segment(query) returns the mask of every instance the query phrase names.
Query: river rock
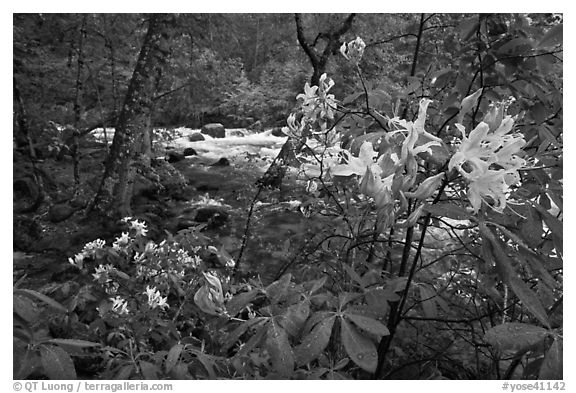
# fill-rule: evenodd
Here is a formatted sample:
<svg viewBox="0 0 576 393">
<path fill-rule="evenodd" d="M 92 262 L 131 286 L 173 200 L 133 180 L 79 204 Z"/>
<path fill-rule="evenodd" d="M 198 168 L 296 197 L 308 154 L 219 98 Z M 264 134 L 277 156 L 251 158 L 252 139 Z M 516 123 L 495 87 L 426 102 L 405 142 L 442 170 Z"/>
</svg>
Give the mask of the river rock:
<svg viewBox="0 0 576 393">
<path fill-rule="evenodd" d="M 225 157 L 221 157 L 216 163 L 212 164 L 210 165 L 214 167 L 230 166 L 230 161 Z"/>
<path fill-rule="evenodd" d="M 247 127 L 249 130 L 261 132 L 264 129 L 263 126 L 262 122 L 259 120 L 255 122 Z"/>
<path fill-rule="evenodd" d="M 196 150 L 190 147 L 186 148 L 185 148 L 183 152 L 184 156 L 188 156 L 197 155 L 197 154 Z"/>
<path fill-rule="evenodd" d="M 181 161 L 185 159 L 185 155 L 181 153 L 172 151 L 167 154 L 167 160 L 169 163 L 173 163 Z"/>
<path fill-rule="evenodd" d="M 205 139 L 205 137 L 199 131 L 188 136 L 188 140 L 191 142 L 204 141 Z"/>
<path fill-rule="evenodd" d="M 223 208 L 214 206 L 206 206 L 198 209 L 195 218 L 194 216 L 194 221 L 201 223 L 207 223 L 209 229 L 216 229 L 221 227 L 225 225 L 228 221 L 229 215 Z"/>
<path fill-rule="evenodd" d="M 234 137 L 243 137 L 245 136 L 243 132 L 238 130 L 232 130 L 234 131 L 230 131 L 229 136 Z"/>
<path fill-rule="evenodd" d="M 208 135 L 214 138 L 224 138 L 225 136 L 225 129 L 223 125 L 219 123 L 211 123 L 203 126 L 201 130 L 202 134 Z"/>
</svg>

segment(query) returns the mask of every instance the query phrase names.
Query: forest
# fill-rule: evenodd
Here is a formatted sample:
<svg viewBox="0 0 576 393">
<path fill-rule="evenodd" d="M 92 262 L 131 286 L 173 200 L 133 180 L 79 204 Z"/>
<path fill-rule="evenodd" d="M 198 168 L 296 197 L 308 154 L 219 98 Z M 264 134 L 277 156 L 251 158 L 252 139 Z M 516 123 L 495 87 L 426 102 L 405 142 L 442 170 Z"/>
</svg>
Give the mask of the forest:
<svg viewBox="0 0 576 393">
<path fill-rule="evenodd" d="M 13 378 L 20 380 L 336 380 L 542 380 L 549 389 L 563 389 L 563 14 L 454 14 L 450 13 L 362 14 L 261 13 L 247 14 L 29 14 L 13 14 Z"/>
</svg>

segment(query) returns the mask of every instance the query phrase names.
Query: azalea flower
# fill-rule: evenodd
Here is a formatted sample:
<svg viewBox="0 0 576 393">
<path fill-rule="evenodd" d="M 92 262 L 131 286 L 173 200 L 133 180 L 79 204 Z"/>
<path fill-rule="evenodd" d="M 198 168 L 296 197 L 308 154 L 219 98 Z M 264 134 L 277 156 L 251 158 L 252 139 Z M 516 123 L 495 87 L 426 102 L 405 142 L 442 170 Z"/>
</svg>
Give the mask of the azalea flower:
<svg viewBox="0 0 576 393">
<path fill-rule="evenodd" d="M 83 268 L 83 263 L 85 256 L 83 253 L 80 253 L 75 255 L 74 259 L 70 258 L 68 258 L 69 263 L 78 268 L 81 269 Z"/>
<path fill-rule="evenodd" d="M 123 232 L 121 236 L 117 238 L 113 244 L 113 248 L 116 250 L 122 250 L 126 248 L 129 245 L 130 241 L 129 233 Z"/>
<path fill-rule="evenodd" d="M 326 73 L 321 75 L 319 82 L 319 86 L 312 86 L 308 83 L 305 84 L 304 93 L 297 95 L 296 99 L 302 99 L 302 110 L 306 118 L 313 122 L 317 120 L 318 117 L 322 119 L 334 119 L 334 110 L 336 107 L 335 95 L 326 93 L 334 86 L 334 81 L 327 77 Z"/>
<path fill-rule="evenodd" d="M 92 274 L 94 278 L 94 280 L 103 283 L 112 281 L 109 277 L 110 274 L 116 270 L 111 264 L 104 265 L 100 264 L 100 266 L 95 268 L 95 273 Z"/>
<path fill-rule="evenodd" d="M 517 184 L 520 180 L 518 170 L 525 166 L 526 161 L 518 155 L 526 142 L 520 134 L 509 134 L 513 127 L 514 119 L 508 115 L 499 121 L 499 109 L 495 109 L 484 118 L 490 123 L 482 121 L 467 137 L 464 126 L 456 124 L 457 129 L 462 133 L 462 140 L 456 152 L 449 161 L 449 169 L 457 169 L 464 178 L 469 182 L 468 197 L 474 212 L 478 212 L 483 201 L 489 202 L 488 197 L 493 203 L 493 208 L 501 212 L 506 206 L 506 195 L 511 185 Z"/>
<path fill-rule="evenodd" d="M 409 155 L 414 156 L 420 153 L 427 152 L 431 153 L 431 146 L 440 146 L 441 139 L 431 134 L 425 130 L 424 126 L 427 113 L 427 108 L 432 101 L 428 99 L 421 99 L 419 106 L 419 111 L 417 119 L 413 122 L 407 122 L 404 120 L 399 121 L 400 124 L 403 124 L 408 132 L 405 140 L 402 145 L 401 158 L 403 161 L 407 160 Z M 416 146 L 418 139 L 422 136 L 429 141 L 421 145 Z"/>
<path fill-rule="evenodd" d="M 358 36 L 356 39 L 347 43 L 343 43 L 340 49 L 341 54 L 347 59 L 354 64 L 358 65 L 363 55 L 366 45 L 363 40 Z"/>
<path fill-rule="evenodd" d="M 153 309 L 157 308 L 159 307 L 163 309 L 170 306 L 167 303 L 167 299 L 166 297 L 162 297 L 159 291 L 154 287 L 147 286 L 145 293 L 148 297 L 148 305 Z"/>
<path fill-rule="evenodd" d="M 141 222 L 137 220 L 132 220 L 131 223 L 130 229 L 134 229 L 135 231 L 135 235 L 138 236 L 146 236 L 148 230 L 146 228 L 146 224 L 145 222 Z"/>
<path fill-rule="evenodd" d="M 88 243 L 83 247 L 82 254 L 86 257 L 94 257 L 97 250 L 103 249 L 105 246 L 105 241 L 100 239 L 97 239 L 93 241 Z"/>
<path fill-rule="evenodd" d="M 487 201 L 486 197 L 489 197 L 493 203 L 493 208 L 498 211 L 502 211 L 506 205 L 506 195 L 510 186 L 518 183 L 520 179 L 516 172 L 501 170 L 488 170 L 469 184 L 468 191 L 468 198 L 473 208 L 474 212 L 478 212 L 481 206 L 483 200 Z"/>
<path fill-rule="evenodd" d="M 373 149 L 373 145 L 369 142 L 365 142 L 360 146 L 358 157 L 354 157 L 348 150 L 342 150 L 343 158 L 345 162 L 344 164 L 333 165 L 330 170 L 332 175 L 337 176 L 349 176 L 354 174 L 360 176 L 360 182 L 366 173 L 368 168 L 376 176 L 381 174 L 382 170 L 374 160 L 378 153 Z"/>
<path fill-rule="evenodd" d="M 127 301 L 119 296 L 117 296 L 109 299 L 113 302 L 112 309 L 112 311 L 118 314 L 119 315 L 125 315 L 129 313 L 129 310 L 127 306 Z"/>
</svg>

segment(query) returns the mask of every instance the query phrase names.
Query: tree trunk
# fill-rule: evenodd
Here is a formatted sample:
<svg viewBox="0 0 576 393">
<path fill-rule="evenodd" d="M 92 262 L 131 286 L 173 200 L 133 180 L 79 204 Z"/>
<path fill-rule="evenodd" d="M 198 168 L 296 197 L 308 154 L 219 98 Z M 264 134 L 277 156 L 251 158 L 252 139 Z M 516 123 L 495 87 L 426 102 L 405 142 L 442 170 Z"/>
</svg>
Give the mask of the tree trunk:
<svg viewBox="0 0 576 393">
<path fill-rule="evenodd" d="M 351 13 L 344 21 L 340 28 L 326 32 L 321 32 L 313 44 L 310 44 L 305 37 L 304 30 L 300 14 L 295 14 L 297 37 L 299 43 L 308 57 L 313 68 L 313 72 L 310 82 L 311 86 L 318 86 L 320 77 L 325 71 L 330 55 L 337 54 L 341 44 L 341 38 L 351 27 L 355 14 Z M 318 39 L 322 39 L 327 43 L 321 52 L 315 48 L 315 44 Z"/>
<path fill-rule="evenodd" d="M 148 123 L 156 86 L 156 76 L 159 68 L 163 66 L 167 53 L 166 46 L 171 19 L 168 15 L 154 14 L 149 17 L 148 28 L 141 49 L 116 126 L 116 130 L 110 152 L 105 165 L 105 171 L 98 192 L 88 209 L 88 213 L 95 213 L 112 218 L 127 216 L 131 214 L 131 201 L 135 172 L 135 163 L 140 161 L 142 143 Z"/>
<path fill-rule="evenodd" d="M 82 99 L 84 88 L 83 78 L 84 58 L 84 42 L 86 34 L 86 22 L 87 18 L 85 14 L 82 19 L 78 41 L 77 77 L 76 80 L 76 91 L 74 103 L 74 127 L 71 144 L 69 147 L 73 162 L 74 194 L 79 192 L 80 185 L 79 162 L 79 132 L 78 132 L 82 115 Z"/>
</svg>

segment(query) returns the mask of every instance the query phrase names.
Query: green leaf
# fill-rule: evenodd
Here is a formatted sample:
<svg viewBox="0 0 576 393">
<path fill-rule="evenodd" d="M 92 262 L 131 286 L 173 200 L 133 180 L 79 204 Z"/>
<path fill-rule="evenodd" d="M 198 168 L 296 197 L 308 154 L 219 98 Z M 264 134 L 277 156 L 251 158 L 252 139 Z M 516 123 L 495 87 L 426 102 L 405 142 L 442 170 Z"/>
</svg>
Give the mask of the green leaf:
<svg viewBox="0 0 576 393">
<path fill-rule="evenodd" d="M 505 323 L 494 327 L 487 331 L 484 337 L 487 343 L 501 350 L 513 350 L 517 351 L 525 349 L 540 342 L 549 334 L 548 330 L 538 326 L 520 323 Z"/>
<path fill-rule="evenodd" d="M 100 347 L 102 344 L 91 342 L 93 341 L 80 340 L 69 338 L 53 338 L 46 341 L 47 343 L 54 344 L 62 346 L 62 348 L 66 349 L 66 347 L 81 348 L 79 349 L 88 348 Z"/>
<path fill-rule="evenodd" d="M 196 358 L 202 365 L 207 372 L 210 379 L 216 379 L 217 377 L 215 370 L 214 370 L 216 358 L 205 353 L 195 348 L 190 350 L 196 357 Z"/>
<path fill-rule="evenodd" d="M 518 274 L 514 268 L 512 262 L 503 247 L 506 247 L 506 244 L 496 238 L 496 237 L 484 222 L 479 222 L 479 229 L 484 238 L 484 245 L 483 250 L 485 258 L 489 259 L 494 258 L 498 272 L 501 277 L 512 289 L 515 294 L 526 308 L 533 315 L 546 327 L 550 327 L 547 315 L 545 310 L 537 295 L 518 277 Z"/>
<path fill-rule="evenodd" d="M 257 318 L 250 319 L 242 323 L 229 334 L 227 334 L 226 339 L 223 344 L 223 350 L 226 351 L 235 344 L 238 340 L 247 330 L 251 326 L 266 319 L 265 317 L 255 317 Z"/>
<path fill-rule="evenodd" d="M 265 336 L 267 331 L 267 322 L 261 325 L 263 326 L 258 327 L 256 332 L 248 341 L 245 345 L 241 347 L 236 356 L 240 357 L 248 355 L 252 349 L 259 345 Z"/>
<path fill-rule="evenodd" d="M 541 259 L 542 257 L 535 254 L 520 250 L 521 254 L 529 265 L 530 269 L 543 283 L 549 287 L 549 289 L 556 289 L 560 284 L 556 281 L 545 267 Z"/>
<path fill-rule="evenodd" d="M 44 371 L 49 378 L 53 380 L 66 380 L 77 379 L 76 373 L 72 359 L 66 351 L 55 345 L 41 345 L 40 348 L 41 361 Z"/>
<path fill-rule="evenodd" d="M 131 365 L 126 365 L 122 367 L 114 377 L 115 380 L 128 380 L 132 374 L 134 370 L 134 369 L 133 365 L 129 364 Z"/>
<path fill-rule="evenodd" d="M 231 300 L 226 303 L 226 308 L 228 312 L 230 317 L 234 317 L 241 311 L 256 297 L 258 293 L 258 289 L 253 289 L 255 290 L 234 295 Z"/>
<path fill-rule="evenodd" d="M 305 336 L 300 345 L 296 346 L 294 349 L 294 354 L 297 366 L 302 366 L 316 359 L 325 349 L 329 342 L 333 326 L 335 320 L 335 316 L 331 316 L 318 323 L 307 336 Z"/>
<path fill-rule="evenodd" d="M 462 21 L 458 27 L 459 33 L 460 31 L 460 36 L 463 42 L 467 41 L 476 31 L 478 27 L 479 23 L 479 18 L 477 17 L 472 17 Z"/>
<path fill-rule="evenodd" d="M 374 373 L 376 369 L 378 358 L 378 356 L 375 344 L 369 339 L 360 334 L 355 327 L 349 324 L 345 319 L 341 319 L 341 339 L 347 353 L 353 362 L 361 368 L 369 372 Z"/>
<path fill-rule="evenodd" d="M 166 373 L 169 373 L 174 367 L 178 362 L 181 353 L 184 347 L 183 345 L 178 343 L 171 348 L 168 353 L 167 356 L 165 365 Z"/>
<path fill-rule="evenodd" d="M 143 377 L 147 380 L 155 380 L 159 379 L 158 376 L 158 370 L 157 366 L 152 363 L 144 361 L 139 361 L 139 366 Z"/>
<path fill-rule="evenodd" d="M 309 315 L 310 311 L 310 305 L 308 300 L 305 300 L 297 304 L 289 306 L 286 312 L 284 313 L 279 321 L 280 325 L 292 336 L 295 337 L 299 335 Z"/>
<path fill-rule="evenodd" d="M 344 269 L 353 280 L 362 288 L 365 286 L 363 281 L 361 277 L 356 273 L 352 267 L 345 263 L 343 263 L 342 266 Z"/>
<path fill-rule="evenodd" d="M 562 255 L 563 247 L 563 226 L 562 222 L 551 214 L 545 209 L 541 206 L 537 204 L 533 205 L 538 211 L 544 221 L 548 227 L 551 231 L 554 241 L 555 246 L 558 248 L 558 252 Z"/>
<path fill-rule="evenodd" d="M 563 380 L 563 339 L 556 338 L 546 353 L 545 357 L 541 366 L 539 374 L 539 379 L 556 380 Z"/>
<path fill-rule="evenodd" d="M 270 284 L 265 290 L 267 297 L 273 302 L 277 302 L 287 295 L 287 294 L 291 279 L 291 274 L 289 273 L 280 278 L 280 279 Z"/>
<path fill-rule="evenodd" d="M 456 220 L 468 220 L 473 215 L 464 208 L 454 204 L 450 203 L 439 203 L 432 205 L 425 205 L 423 209 L 433 215 L 440 217 L 445 217 Z"/>
<path fill-rule="evenodd" d="M 463 124 L 462 123 L 465 115 L 476 106 L 484 88 L 480 88 L 472 94 L 468 96 L 463 99 L 460 105 L 460 110 L 457 116 L 457 123 Z"/>
<path fill-rule="evenodd" d="M 13 292 L 17 294 L 22 294 L 39 300 L 59 311 L 65 313 L 67 312 L 67 309 L 61 304 L 45 295 L 33 290 L 25 289 L 18 289 Z"/>
<path fill-rule="evenodd" d="M 369 333 L 376 335 L 380 337 L 385 336 L 390 334 L 388 328 L 379 321 L 372 318 L 367 317 L 351 313 L 345 313 L 344 315 L 354 323 L 355 325 Z"/>
<path fill-rule="evenodd" d="M 528 245 L 535 248 L 538 247 L 542 240 L 543 230 L 542 221 L 540 216 L 534 208 L 530 206 L 527 206 L 526 213 L 526 220 L 522 220 L 519 224 L 520 232 L 522 236 L 526 241 Z"/>
<path fill-rule="evenodd" d="M 362 293 L 350 292 L 344 292 L 338 294 L 338 299 L 339 309 L 342 310 L 346 304 L 360 297 Z"/>
<path fill-rule="evenodd" d="M 545 327 L 550 327 L 548 317 L 546 311 L 539 298 L 537 294 L 528 287 L 520 278 L 516 277 L 511 277 L 509 281 L 510 286 L 516 295 L 521 301 L 523 306 L 530 311 Z"/>
<path fill-rule="evenodd" d="M 563 24 L 559 24 L 552 27 L 543 37 L 538 44 L 538 48 L 544 48 L 552 46 L 561 45 L 563 41 Z"/>
<path fill-rule="evenodd" d="M 39 314 L 39 309 L 33 301 L 27 297 L 21 296 L 15 294 L 13 297 L 13 312 L 18 316 L 28 323 L 33 323 L 38 320 Z"/>
<path fill-rule="evenodd" d="M 317 280 L 312 281 L 312 285 L 309 291 L 309 294 L 312 294 L 321 288 L 325 283 L 327 279 L 327 277 L 326 275 Z"/>
<path fill-rule="evenodd" d="M 273 370 L 283 377 L 288 377 L 294 372 L 294 357 L 291 346 L 290 346 L 287 333 L 283 328 L 272 319 L 267 331 L 266 346 L 269 353 L 273 368 Z"/>
</svg>

